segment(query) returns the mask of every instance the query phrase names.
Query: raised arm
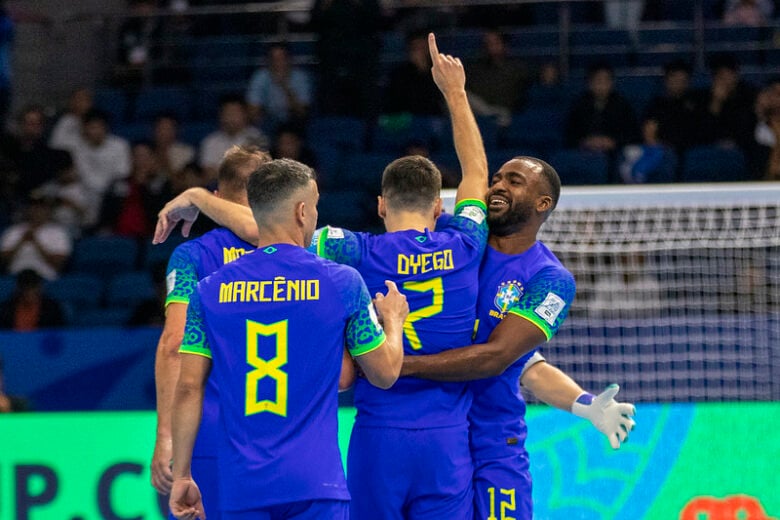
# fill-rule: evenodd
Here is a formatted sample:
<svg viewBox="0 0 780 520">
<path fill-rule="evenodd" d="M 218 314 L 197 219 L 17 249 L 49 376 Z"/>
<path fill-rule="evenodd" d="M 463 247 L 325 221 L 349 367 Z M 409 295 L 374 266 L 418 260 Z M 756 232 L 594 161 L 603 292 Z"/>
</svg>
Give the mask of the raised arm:
<svg viewBox="0 0 780 520">
<path fill-rule="evenodd" d="M 432 74 L 434 81 L 444 96 L 449 110 L 453 129 L 454 144 L 462 171 L 462 178 L 456 194 L 456 202 L 466 199 L 484 200 L 488 185 L 488 168 L 486 154 L 480 132 L 469 104 L 465 88 L 465 72 L 460 59 L 439 53 L 434 33 L 428 35 L 429 49 L 433 65 Z"/>
<path fill-rule="evenodd" d="M 182 222 L 182 236 L 187 237 L 196 218 L 201 211 L 218 224 L 229 229 L 245 241 L 254 244 L 258 242 L 258 229 L 250 208 L 218 197 L 204 188 L 191 188 L 186 190 L 167 203 L 159 213 L 153 243 L 158 244 L 165 241 L 179 222 Z"/>
</svg>

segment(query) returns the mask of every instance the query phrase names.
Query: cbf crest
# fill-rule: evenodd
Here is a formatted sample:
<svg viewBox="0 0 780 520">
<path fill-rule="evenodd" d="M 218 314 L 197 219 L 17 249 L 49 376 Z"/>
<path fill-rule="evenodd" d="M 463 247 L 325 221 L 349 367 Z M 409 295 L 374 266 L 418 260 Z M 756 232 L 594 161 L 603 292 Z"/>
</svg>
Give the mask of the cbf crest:
<svg viewBox="0 0 780 520">
<path fill-rule="evenodd" d="M 501 283 L 498 287 L 494 300 L 494 304 L 499 312 L 494 314 L 495 311 L 489 313 L 495 317 L 503 318 L 507 310 L 517 303 L 524 292 L 523 284 L 517 280 L 509 280 Z"/>
</svg>

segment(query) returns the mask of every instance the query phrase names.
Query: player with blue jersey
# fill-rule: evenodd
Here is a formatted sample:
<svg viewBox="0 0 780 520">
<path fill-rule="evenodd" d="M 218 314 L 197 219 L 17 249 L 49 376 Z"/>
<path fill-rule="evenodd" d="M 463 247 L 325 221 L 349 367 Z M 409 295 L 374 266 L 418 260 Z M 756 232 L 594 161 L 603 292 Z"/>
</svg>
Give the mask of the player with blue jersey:
<svg viewBox="0 0 780 520">
<path fill-rule="evenodd" d="M 222 266 L 253 250 L 254 246 L 242 240 L 229 230 L 224 228 L 211 231 L 198 238 L 180 245 L 174 251 L 167 266 L 167 289 L 165 325 L 158 344 L 155 363 L 155 378 L 157 393 L 157 434 L 151 465 L 153 486 L 162 494 L 169 495 L 172 483 L 171 460 L 171 410 L 173 399 L 173 392 L 179 372 L 180 360 L 178 351 L 183 338 L 187 307 L 198 282 Z M 216 508 L 218 482 L 216 474 L 216 446 L 218 411 L 216 386 L 213 379 L 209 379 L 204 400 L 204 412 L 193 455 L 193 473 L 199 481 L 206 503 L 215 506 L 207 511 L 210 519 L 219 520 L 219 514 Z M 219 167 L 217 195 L 226 200 L 248 206 L 246 187 L 248 176 L 261 164 L 271 159 L 268 155 L 256 148 L 236 146 L 227 151 Z"/>
<path fill-rule="evenodd" d="M 525 405 L 520 389 L 521 383 L 543 401 L 587 418 L 608 437 L 614 449 L 624 441 L 633 425 L 633 406 L 614 402 L 616 386 L 595 397 L 585 392 L 564 373 L 545 361 L 536 348 L 554 336 L 567 314 L 575 294 L 575 279 L 536 237 L 540 227 L 556 206 L 560 193 L 560 181 L 554 169 L 543 161 L 529 157 L 517 157 L 504 164 L 493 177 L 487 198 L 490 238 L 480 272 L 480 292 L 477 304 L 478 323 L 474 345 L 429 356 L 405 356 L 402 374 L 442 381 L 472 381 L 473 401 L 469 416 L 474 465 L 475 520 L 510 518 L 528 520 L 532 518 L 531 479 L 527 452 L 524 446 L 526 436 Z"/>
<path fill-rule="evenodd" d="M 458 59 L 438 53 L 434 36 L 429 36 L 433 78 L 445 97 L 451 114 L 455 146 L 464 174 L 458 189 L 454 217 L 436 232 L 432 230 L 441 211 L 441 174 L 432 162 L 419 156 L 403 157 L 389 164 L 383 174 L 378 210 L 388 232 L 382 234 L 354 233 L 337 228 L 320 229 L 313 244 L 319 255 L 357 268 L 371 292 L 380 288 L 385 279 L 394 279 L 409 301 L 410 313 L 404 327 L 404 354 L 433 353 L 470 343 L 473 331 L 479 267 L 487 238 L 485 195 L 487 187 L 487 163 L 478 128 L 467 101 L 464 70 Z M 352 495 L 351 516 L 357 519 L 468 519 L 472 518 L 472 466 L 468 443 L 467 413 L 472 400 L 465 383 L 440 383 L 411 378 L 400 379 L 390 390 L 379 390 L 360 377 L 356 383 L 354 395 L 357 412 L 348 455 L 348 484 Z"/>
<path fill-rule="evenodd" d="M 337 390 L 345 345 L 372 383 L 387 389 L 396 381 L 401 365 L 403 324 L 409 308 L 392 281 L 386 298 L 377 293 L 376 304 L 384 319 L 384 330 L 378 322 L 366 286 L 355 269 L 328 261 L 306 251 L 302 246 L 310 243 L 316 226 L 318 193 L 312 170 L 299 162 L 282 159 L 263 164 L 250 177 L 248 187 L 250 205 L 260 230 L 258 250 L 224 266 L 202 281 L 191 298 L 182 353 L 181 373 L 176 389 L 173 414 L 174 481 L 170 499 L 171 509 L 178 518 L 203 518 L 203 502 L 190 472 L 191 455 L 200 418 L 205 382 L 212 368 L 219 390 L 221 432 L 219 436 L 220 506 L 224 520 L 324 519 L 347 519 L 349 498 L 337 440 Z"/>
</svg>

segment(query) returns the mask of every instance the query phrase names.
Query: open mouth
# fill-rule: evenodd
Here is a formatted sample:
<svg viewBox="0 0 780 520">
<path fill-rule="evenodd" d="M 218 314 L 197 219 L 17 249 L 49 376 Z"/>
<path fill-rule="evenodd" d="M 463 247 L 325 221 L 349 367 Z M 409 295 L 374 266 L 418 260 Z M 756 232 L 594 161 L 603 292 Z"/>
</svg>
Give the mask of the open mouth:
<svg viewBox="0 0 780 520">
<path fill-rule="evenodd" d="M 499 195 L 494 194 L 489 196 L 488 200 L 490 209 L 501 209 L 509 205 L 509 201 L 506 197 Z"/>
</svg>

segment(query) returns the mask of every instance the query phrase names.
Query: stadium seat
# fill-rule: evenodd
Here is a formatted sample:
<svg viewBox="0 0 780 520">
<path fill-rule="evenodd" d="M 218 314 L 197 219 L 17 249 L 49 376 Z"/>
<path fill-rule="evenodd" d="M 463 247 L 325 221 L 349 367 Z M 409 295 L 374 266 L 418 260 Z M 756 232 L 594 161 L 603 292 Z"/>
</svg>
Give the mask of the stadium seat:
<svg viewBox="0 0 780 520">
<path fill-rule="evenodd" d="M 606 184 L 609 179 L 609 161 L 605 154 L 574 149 L 559 150 L 551 155 L 549 163 L 557 170 L 563 186 L 577 185 Z"/>
<path fill-rule="evenodd" d="M 12 295 L 14 291 L 16 284 L 16 280 L 14 275 L 0 275 L 0 302 L 4 302 L 8 300 Z"/>
<path fill-rule="evenodd" d="M 172 112 L 181 120 L 189 119 L 192 105 L 192 96 L 189 90 L 178 88 L 156 87 L 142 90 L 138 95 L 135 101 L 134 112 L 134 119 L 137 121 L 151 121 L 158 115 L 163 112 Z"/>
<path fill-rule="evenodd" d="M 215 128 L 222 98 L 228 96 L 244 97 L 247 84 L 247 81 L 236 81 L 234 77 L 233 81 L 216 83 L 198 83 L 197 87 L 194 93 L 195 108 L 193 112 L 194 119 L 207 122 L 212 122 Z"/>
<path fill-rule="evenodd" d="M 117 125 L 124 122 L 127 114 L 128 104 L 127 94 L 123 90 L 116 88 L 101 88 L 94 91 L 93 101 L 95 108 L 99 109 L 105 112 L 109 115 L 111 125 Z"/>
<path fill-rule="evenodd" d="M 552 107 L 548 108 L 530 108 L 524 112 L 513 114 L 511 124 L 499 135 L 499 141 L 501 148 L 532 148 L 541 151 L 557 149 L 562 146 L 564 116 L 562 107 Z"/>
<path fill-rule="evenodd" d="M 689 149 L 683 157 L 682 182 L 737 182 L 747 180 L 747 169 L 744 154 L 738 149 L 723 148 L 718 146 L 702 146 Z"/>
<path fill-rule="evenodd" d="M 217 125 L 215 121 L 187 121 L 180 124 L 178 133 L 180 140 L 197 148 L 205 137 L 217 129 Z"/>
<path fill-rule="evenodd" d="M 387 165 L 398 157 L 398 154 L 378 153 L 352 153 L 347 156 L 344 161 L 336 178 L 336 185 L 332 188 L 344 190 L 362 190 L 376 195 L 380 194 L 382 173 Z"/>
<path fill-rule="evenodd" d="M 314 146 L 325 145 L 331 145 L 346 150 L 355 150 L 360 151 L 364 149 L 367 124 L 365 120 L 353 117 L 331 116 L 318 116 L 309 120 L 306 129 L 306 140 Z"/>
<path fill-rule="evenodd" d="M 125 123 L 114 126 L 113 131 L 116 135 L 120 136 L 132 143 L 138 141 L 151 139 L 153 134 L 152 124 L 149 122 L 135 122 L 131 123 Z"/>
<path fill-rule="evenodd" d="M 655 76 L 624 76 L 615 78 L 615 89 L 626 98 L 631 104 L 637 114 L 643 114 L 647 104 L 653 96 L 661 92 L 662 88 L 660 79 Z"/>
<path fill-rule="evenodd" d="M 105 277 L 113 275 L 117 273 L 131 271 L 136 264 L 138 252 L 138 245 L 134 239 L 119 237 L 85 237 L 76 242 L 70 264 L 70 272 L 89 273 Z"/>
<path fill-rule="evenodd" d="M 386 153 L 403 154 L 406 147 L 411 143 L 419 143 L 425 145 L 430 151 L 445 147 L 451 147 L 452 140 L 449 120 L 445 117 L 431 116 L 388 115 L 380 117 L 376 125 L 371 127 L 370 138 L 370 150 L 379 153 Z"/>
<path fill-rule="evenodd" d="M 86 328 L 97 327 L 120 327 L 126 325 L 132 315 L 133 309 L 128 307 L 114 307 L 112 308 L 98 308 L 81 311 L 74 313 L 72 324 L 76 327 Z"/>
<path fill-rule="evenodd" d="M 118 274 L 110 279 L 106 291 L 106 302 L 109 307 L 132 307 L 144 300 L 154 298 L 155 294 L 154 284 L 149 271 L 136 271 Z"/>
<path fill-rule="evenodd" d="M 374 228 L 379 224 L 376 214 L 376 198 L 364 191 L 350 189 L 350 190 L 328 192 L 321 195 L 318 206 L 320 225 L 329 225 L 346 228 L 352 230 L 364 230 Z"/>
<path fill-rule="evenodd" d="M 103 280 L 99 277 L 88 273 L 65 273 L 59 279 L 46 283 L 44 290 L 46 295 L 79 311 L 86 309 L 95 308 L 100 306 L 103 298 L 104 288 Z"/>
<path fill-rule="evenodd" d="M 170 237 L 164 242 L 160 244 L 156 244 L 146 243 L 144 248 L 142 267 L 145 269 L 150 269 L 157 265 L 165 262 L 166 266 L 169 259 L 176 247 L 188 240 L 181 236 L 177 228 Z"/>
</svg>

